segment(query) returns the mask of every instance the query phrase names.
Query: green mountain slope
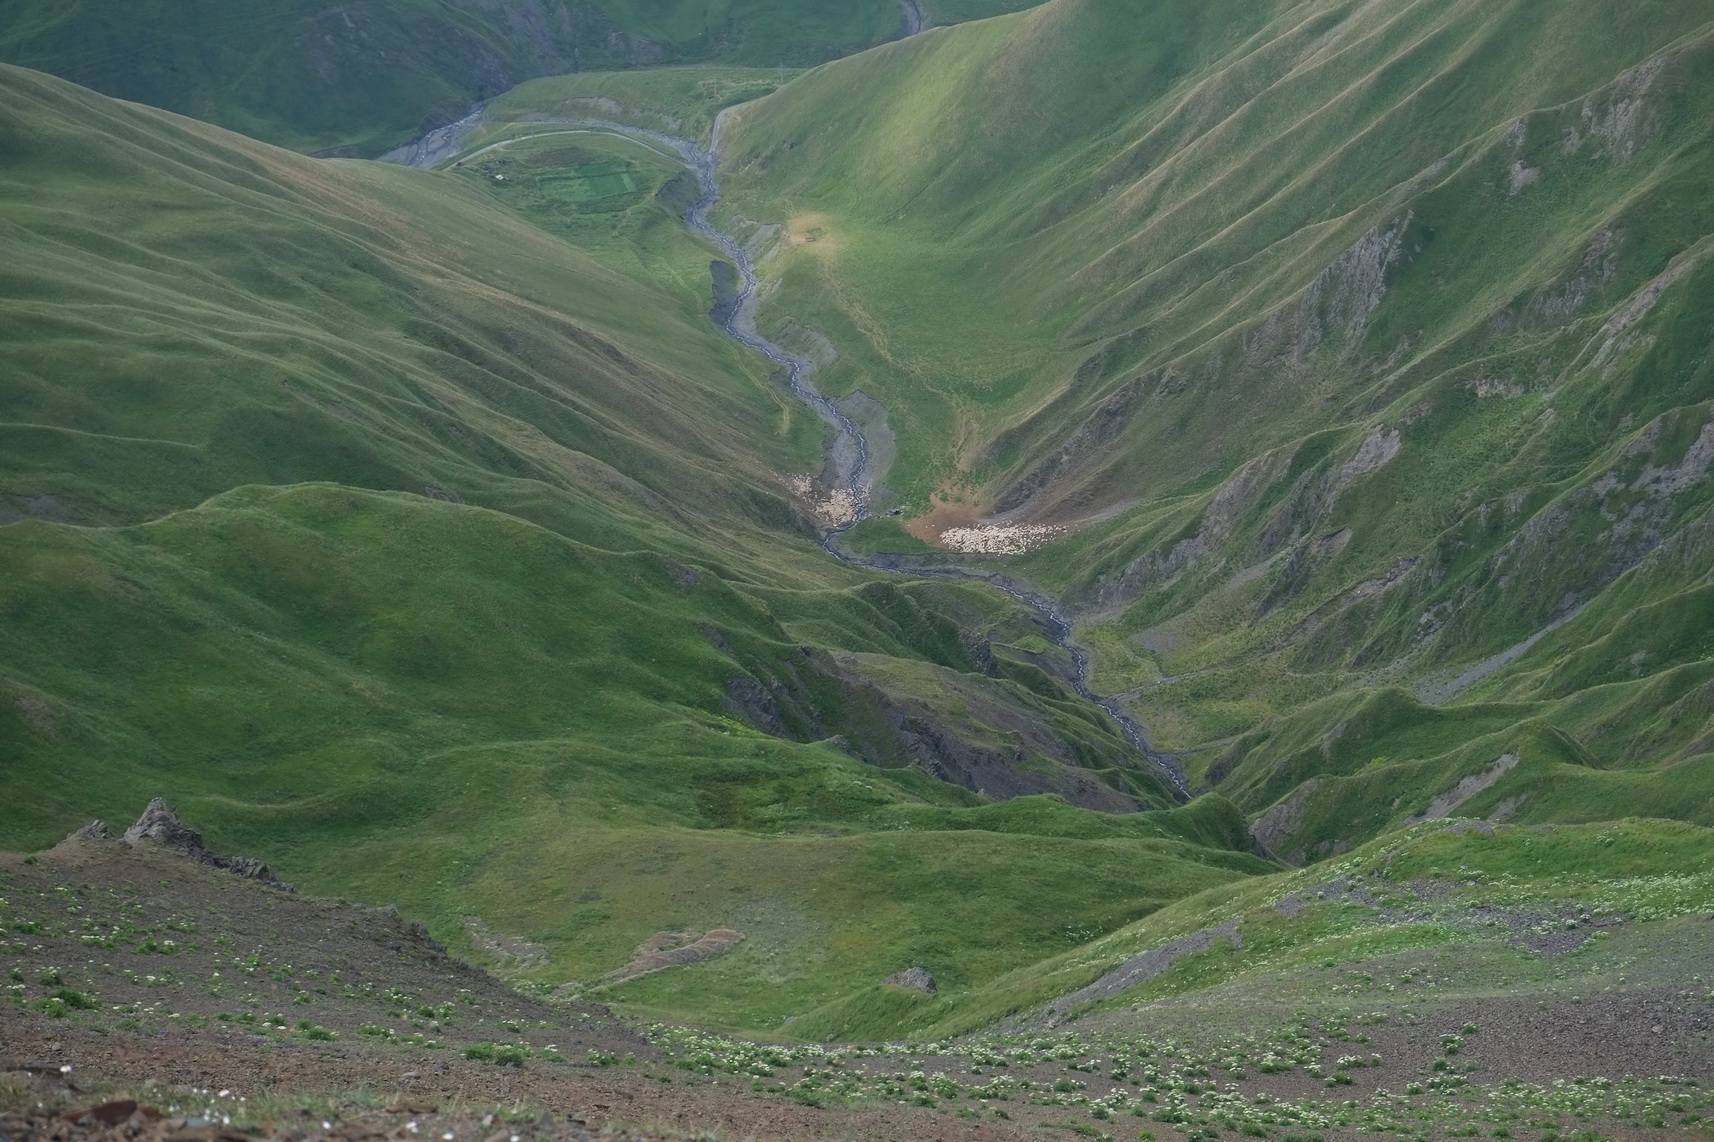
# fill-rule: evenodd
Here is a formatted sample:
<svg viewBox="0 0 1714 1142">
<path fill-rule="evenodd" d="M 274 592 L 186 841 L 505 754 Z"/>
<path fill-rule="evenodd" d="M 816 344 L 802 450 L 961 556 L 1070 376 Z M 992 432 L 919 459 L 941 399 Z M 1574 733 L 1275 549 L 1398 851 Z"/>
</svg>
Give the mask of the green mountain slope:
<svg viewBox="0 0 1714 1142">
<path fill-rule="evenodd" d="M 737 927 L 747 941 L 689 987 L 657 976 L 606 988 L 604 997 L 746 1027 L 768 1027 L 922 962 L 957 992 L 1198 889 L 1259 871 L 1239 813 L 1220 797 L 1179 808 L 1106 717 L 1071 693 L 1068 660 L 1011 599 L 979 585 L 912 582 L 855 571 L 825 557 L 782 481 L 816 464 L 820 434 L 752 360 L 706 322 L 708 259 L 657 196 L 677 172 L 597 141 L 564 161 L 566 178 L 623 185 L 558 228 L 593 240 L 588 254 L 505 207 L 472 177 L 301 156 L 18 69 L 0 67 L 0 376 L 0 756 L 0 844 L 40 847 L 96 813 L 121 820 L 142 797 L 171 795 L 230 848 L 261 853 L 308 890 L 400 902 L 477 956 L 495 931 L 548 949 L 528 975 L 544 987 L 601 981 L 654 932 Z"/>
<path fill-rule="evenodd" d="M 947 1004 L 917 1005 L 908 1017 L 922 1038 L 946 1037 L 1001 1023 L 1004 1032 L 1039 1033 L 1058 1021 L 1076 1023 L 1075 1035 L 1120 1028 L 1159 1035 L 1164 1027 L 1204 1024 L 1228 1033 L 1341 1012 L 1350 1021 L 1353 1008 L 1441 1006 L 1455 1000 L 1556 1001 L 1622 985 L 1639 958 L 1655 960 L 1636 989 L 1675 988 L 1706 967 L 1705 914 L 1714 899 L 1714 832 L 1673 821 L 1639 821 L 1573 826 L 1488 826 L 1466 820 L 1414 825 L 1311 868 L 1221 886 L 1176 903 L 1106 937 L 1008 974 Z M 848 998 L 809 1018 L 831 1022 L 858 1017 L 870 995 Z M 1152 951 L 1160 957 L 1147 971 L 1125 973 Z M 844 1037 L 866 1032 L 859 1026 L 839 1029 Z"/>
<path fill-rule="evenodd" d="M 593 536 L 623 517 L 627 528 L 697 529 L 699 515 L 734 513 L 789 527 L 793 516 L 772 472 L 808 462 L 817 443 L 801 424 L 781 436 L 783 400 L 703 318 L 702 258 L 675 232 L 659 252 L 666 289 L 617 274 L 510 216 L 458 183 L 365 164 L 312 164 L 193 123 L 133 110 L 14 69 L 8 72 L 7 258 L 5 462 L 9 510 L 83 523 L 127 523 L 189 506 L 236 484 L 324 480 L 485 503 Z"/>
<path fill-rule="evenodd" d="M 1429 812 L 1593 821 L 1628 811 L 1714 821 L 1706 602 L 1714 442 L 1708 315 L 1714 6 L 1694 5 L 1351 3 L 1134 6 L 1103 0 L 1058 0 L 1028 13 L 934 33 L 825 66 L 727 119 L 729 215 L 783 225 L 763 269 L 776 282 L 763 327 L 810 326 L 840 352 L 819 382 L 835 395 L 858 387 L 885 406 L 900 443 L 888 484 L 919 538 L 953 525 L 1036 526 L 1049 541 L 1010 563 L 1014 572 L 1064 593 L 1098 652 L 1097 688 L 1121 693 L 1199 780 L 1261 818 L 1256 836 L 1293 860 L 1333 851 Z M 864 542 L 907 549 L 918 541 L 878 521 Z"/>
<path fill-rule="evenodd" d="M 498 100 L 463 168 L 437 173 L 302 156 L 16 68 L 0 68 L 0 609 L 0 798 L 0 843 L 39 846 L 85 818 L 168 792 L 225 848 L 258 853 L 311 890 L 399 900 L 448 940 L 546 990 L 571 983 L 638 1011 L 806 1037 L 958 1032 L 1023 1013 L 1192 928 L 1258 920 L 1248 957 L 1213 948 L 1144 998 L 1231 984 L 1238 1003 L 1282 955 L 1294 988 L 1314 989 L 1307 958 L 1344 948 L 1361 962 L 1465 941 L 1436 916 L 1371 945 L 1324 909 L 1269 911 L 1322 876 L 1254 880 L 1273 867 L 1359 851 L 1340 871 L 1442 877 L 1462 862 L 1510 884 L 1551 856 L 1642 916 L 1674 862 L 1703 861 L 1713 817 L 1714 377 L 1708 362 L 1710 6 L 1316 0 L 1248 5 L 1056 0 L 1027 12 L 933 31 L 816 68 L 723 120 L 724 223 L 751 238 L 767 276 L 763 331 L 819 357 L 818 386 L 876 401 L 898 445 L 856 549 L 921 553 L 957 527 L 1019 536 L 1020 555 L 971 557 L 1059 595 L 1094 653 L 1096 690 L 1119 694 L 1183 761 L 1201 796 L 1182 806 L 1071 683 L 1075 662 L 1013 598 L 975 583 L 886 577 L 826 558 L 792 485 L 821 464 L 822 431 L 766 369 L 708 322 L 710 253 L 679 224 L 689 187 L 666 154 L 574 123 L 509 141 L 623 94 L 623 114 L 696 132 L 767 77 L 730 70 L 541 80 Z M 737 948 L 690 970 L 623 978 L 647 938 L 736 928 Z M 371 150 L 427 97 L 402 88 L 363 111 L 336 85 L 304 96 L 360 118 Z M 913 963 L 942 983 L 932 1002 L 880 982 Z M 1526 903 L 1550 909 L 1577 885 L 1531 882 Z"/>
<path fill-rule="evenodd" d="M 366 0 L 329 6 L 316 0 L 269 0 L 237 6 L 204 0 L 187 3 L 116 3 L 111 0 L 19 0 L 0 8 L 0 60 L 53 73 L 107 94 L 174 110 L 298 150 L 342 149 L 353 154 L 376 155 L 463 114 L 471 106 L 533 76 L 680 61 L 717 60 L 767 67 L 810 65 L 880 43 L 904 30 L 898 0 L 870 0 L 833 6 L 802 0 L 740 0 L 736 3 L 644 3 L 628 0 L 583 4 L 559 0 Z M 938 22 L 977 18 L 1024 6 L 1025 0 L 959 0 L 957 4 L 922 6 Z"/>
</svg>

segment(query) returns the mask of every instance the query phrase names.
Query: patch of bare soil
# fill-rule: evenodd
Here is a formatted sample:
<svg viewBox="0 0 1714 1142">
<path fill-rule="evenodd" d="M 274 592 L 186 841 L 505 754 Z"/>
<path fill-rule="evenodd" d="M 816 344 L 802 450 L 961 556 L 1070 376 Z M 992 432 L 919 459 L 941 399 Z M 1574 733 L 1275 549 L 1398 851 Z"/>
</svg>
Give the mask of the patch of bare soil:
<svg viewBox="0 0 1714 1142">
<path fill-rule="evenodd" d="M 932 501 L 930 511 L 912 519 L 905 525 L 907 532 L 925 542 L 938 544 L 941 534 L 949 529 L 973 527 L 979 524 L 983 514 L 977 506 L 943 498 L 937 494 Z"/>
<path fill-rule="evenodd" d="M 744 939 L 740 933 L 727 929 L 716 929 L 705 934 L 693 932 L 659 932 L 638 946 L 631 961 L 603 978 L 604 984 L 617 984 L 665 969 L 697 963 L 726 954 Z"/>
</svg>

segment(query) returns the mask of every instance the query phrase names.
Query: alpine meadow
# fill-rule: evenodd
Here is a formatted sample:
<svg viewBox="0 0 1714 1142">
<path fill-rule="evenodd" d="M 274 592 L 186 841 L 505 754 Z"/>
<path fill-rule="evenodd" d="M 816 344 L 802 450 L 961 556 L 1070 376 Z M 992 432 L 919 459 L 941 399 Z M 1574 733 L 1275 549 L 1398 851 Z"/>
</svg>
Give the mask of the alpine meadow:
<svg viewBox="0 0 1714 1142">
<path fill-rule="evenodd" d="M 0 963 L 0 1139 L 121 1142 L 1084 1138 L 1592 1142 L 1714 1140 L 1714 0 L 390 0 L 143 3 L 16 0 L 0 10 Z"/>
</svg>

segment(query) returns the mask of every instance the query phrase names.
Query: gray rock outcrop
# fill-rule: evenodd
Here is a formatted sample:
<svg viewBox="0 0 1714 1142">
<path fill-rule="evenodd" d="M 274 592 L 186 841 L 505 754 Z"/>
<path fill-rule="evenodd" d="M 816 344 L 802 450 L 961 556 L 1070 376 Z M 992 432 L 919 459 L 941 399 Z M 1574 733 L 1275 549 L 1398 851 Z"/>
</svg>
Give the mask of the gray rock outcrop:
<svg viewBox="0 0 1714 1142">
<path fill-rule="evenodd" d="M 162 798 L 154 798 L 139 819 L 123 834 L 122 841 L 133 848 L 145 840 L 152 841 L 200 863 L 231 872 L 243 878 L 255 880 L 284 891 L 295 892 L 294 886 L 277 879 L 267 864 L 256 858 L 227 856 L 216 853 L 207 848 L 200 833 L 185 826 L 171 807 Z M 72 835 L 88 839 L 108 839 L 112 836 L 102 821 L 97 821 Z"/>
<path fill-rule="evenodd" d="M 936 981 L 925 969 L 919 966 L 914 966 L 887 977 L 883 982 L 884 984 L 913 990 L 929 995 L 937 995 L 938 987 Z"/>
</svg>

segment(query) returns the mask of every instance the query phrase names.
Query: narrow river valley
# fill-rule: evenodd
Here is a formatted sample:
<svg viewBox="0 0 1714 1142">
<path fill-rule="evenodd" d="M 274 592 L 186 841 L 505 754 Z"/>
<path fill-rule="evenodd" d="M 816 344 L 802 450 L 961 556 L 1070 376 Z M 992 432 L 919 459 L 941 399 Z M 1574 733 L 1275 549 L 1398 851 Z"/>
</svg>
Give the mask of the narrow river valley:
<svg viewBox="0 0 1714 1142">
<path fill-rule="evenodd" d="M 593 131 L 620 135 L 656 149 L 668 148 L 695 178 L 699 194 L 682 218 L 688 228 L 714 243 L 739 275 L 736 292 L 730 303 L 716 311 L 715 320 L 730 337 L 778 365 L 792 394 L 822 420 L 831 432 L 824 483 L 840 509 L 837 523 L 824 530 L 820 542 L 829 555 L 851 566 L 892 574 L 988 583 L 1027 607 L 1049 639 L 1071 656 L 1073 668 L 1067 680 L 1080 696 L 1102 708 L 1117 725 L 1124 738 L 1183 798 L 1189 795 L 1188 783 L 1176 756 L 1153 748 L 1144 729 L 1117 698 L 1096 693 L 1089 685 L 1093 667 L 1090 651 L 1073 639 L 1074 623 L 1055 599 L 1028 583 L 987 568 L 888 554 L 858 555 L 841 544 L 842 534 L 868 517 L 873 490 L 869 443 L 859 425 L 810 381 L 813 364 L 760 334 L 756 321 L 759 279 L 752 254 L 737 237 L 716 227 L 710 214 L 720 199 L 717 152 L 727 108 L 717 117 L 706 149 L 693 140 L 606 120 L 564 120 L 553 123 L 553 130 L 506 140 L 468 155 L 467 159 L 540 134 Z M 445 166 L 458 146 L 456 135 L 433 147 L 404 147 L 398 154 L 409 165 L 427 167 Z M 473 129 L 482 119 L 477 112 L 453 126 Z M 424 137 L 433 140 L 451 128 Z"/>
</svg>

